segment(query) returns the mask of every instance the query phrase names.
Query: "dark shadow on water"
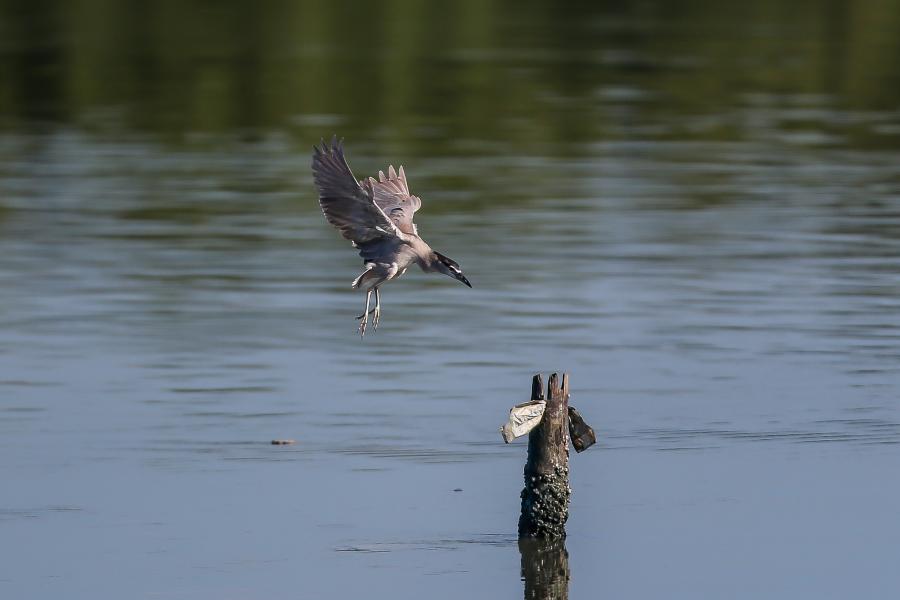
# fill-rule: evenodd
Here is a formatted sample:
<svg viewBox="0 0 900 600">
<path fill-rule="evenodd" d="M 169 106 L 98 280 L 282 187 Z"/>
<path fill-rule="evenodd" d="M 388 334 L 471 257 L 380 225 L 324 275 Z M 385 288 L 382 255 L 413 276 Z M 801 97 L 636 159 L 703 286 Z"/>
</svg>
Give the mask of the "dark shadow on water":
<svg viewBox="0 0 900 600">
<path fill-rule="evenodd" d="M 553 540 L 520 539 L 518 543 L 521 559 L 521 576 L 524 583 L 524 599 L 529 600 L 567 600 L 569 596 L 568 592 L 570 576 L 568 553 L 566 549 L 564 539 Z"/>
</svg>

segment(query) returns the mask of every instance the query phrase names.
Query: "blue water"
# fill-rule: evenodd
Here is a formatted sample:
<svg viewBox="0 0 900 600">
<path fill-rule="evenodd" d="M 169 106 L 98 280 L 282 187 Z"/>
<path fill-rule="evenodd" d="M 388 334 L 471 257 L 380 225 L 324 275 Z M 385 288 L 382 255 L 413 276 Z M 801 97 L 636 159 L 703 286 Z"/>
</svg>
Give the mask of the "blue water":
<svg viewBox="0 0 900 600">
<path fill-rule="evenodd" d="M 670 21 L 645 14 L 570 16 L 548 21 L 531 9 L 513 20 L 475 14 L 447 44 L 397 45 L 374 55 L 324 35 L 321 23 L 291 43 L 280 38 L 251 69 L 207 38 L 181 49 L 186 66 L 213 90 L 184 124 L 183 79 L 174 62 L 146 75 L 144 94 L 117 96 L 71 64 L 85 92 L 47 100 L 60 114 L 23 115 L 6 97 L 0 131 L 0 586 L 2 598 L 518 598 L 523 591 L 516 534 L 525 444 L 504 445 L 497 430 L 510 406 L 527 399 L 533 372 L 569 371 L 573 403 L 598 433 L 598 445 L 570 459 L 573 493 L 567 541 L 571 598 L 890 598 L 900 593 L 897 468 L 900 464 L 900 127 L 892 73 L 866 72 L 870 86 L 822 89 L 789 78 L 799 68 L 828 74 L 808 48 L 828 48 L 851 61 L 893 38 L 877 36 L 831 46 L 808 31 L 754 38 L 787 17 L 725 15 Z M 360 341 L 355 326 L 364 298 L 349 288 L 360 259 L 320 215 L 308 168 L 311 144 L 334 130 L 345 136 L 349 159 L 358 177 L 401 162 L 424 206 L 417 216 L 420 232 L 435 248 L 458 261 L 475 288 L 413 271 L 384 288 L 382 325 Z M 352 71 L 333 76 L 305 67 L 357 64 L 426 72 L 429 65 L 446 65 L 446 82 L 423 79 L 421 98 L 385 74 L 370 107 L 355 96 L 325 109 L 313 89 L 332 99 L 355 81 Z M 231 122 L 232 73 L 269 72 L 248 90 L 265 108 Z M 768 64 L 756 44 L 787 44 L 796 62 Z M 32 44 L 18 36 L 3 60 L 31 56 Z M 61 34 L 61 56 L 78 56 L 82 41 Z M 515 83 L 519 102 L 482 99 Z M 734 65 L 747 66 L 732 90 L 718 88 Z M 95 66 L 108 76 L 125 68 L 110 58 Z M 16 93 L 35 93 L 22 79 Z"/>
</svg>

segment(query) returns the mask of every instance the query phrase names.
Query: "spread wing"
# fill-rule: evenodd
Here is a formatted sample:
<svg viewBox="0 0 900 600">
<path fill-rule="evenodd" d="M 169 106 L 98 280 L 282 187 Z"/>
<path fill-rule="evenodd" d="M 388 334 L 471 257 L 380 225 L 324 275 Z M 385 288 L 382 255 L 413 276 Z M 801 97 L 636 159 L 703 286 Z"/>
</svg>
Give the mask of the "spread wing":
<svg viewBox="0 0 900 600">
<path fill-rule="evenodd" d="M 408 185 L 403 167 L 399 167 L 399 172 L 395 172 L 394 167 L 390 166 L 386 177 L 384 171 L 379 171 L 379 176 L 377 181 L 373 178 L 368 178 L 361 183 L 370 185 L 374 193 L 374 201 L 402 233 L 417 235 L 417 229 L 413 221 L 414 214 L 421 206 L 421 201 L 418 197 L 410 195 Z"/>
<path fill-rule="evenodd" d="M 392 237 L 404 237 L 402 232 L 375 201 L 376 194 L 372 181 L 364 181 L 361 186 L 352 174 L 344 156 L 342 143 L 333 138 L 330 145 L 323 141 L 321 147 L 315 146 L 312 161 L 312 167 L 315 184 L 319 192 L 319 203 L 327 220 L 342 232 L 343 237 L 359 245 L 387 236 Z"/>
</svg>

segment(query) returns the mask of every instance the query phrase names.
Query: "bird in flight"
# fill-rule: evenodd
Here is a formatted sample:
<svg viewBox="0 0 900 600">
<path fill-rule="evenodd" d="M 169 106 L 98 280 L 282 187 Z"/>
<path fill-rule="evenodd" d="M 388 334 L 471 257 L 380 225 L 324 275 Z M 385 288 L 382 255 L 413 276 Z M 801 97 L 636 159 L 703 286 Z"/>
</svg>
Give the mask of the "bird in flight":
<svg viewBox="0 0 900 600">
<path fill-rule="evenodd" d="M 360 320 L 359 333 L 364 336 L 371 313 L 373 329 L 377 329 L 381 314 L 379 289 L 381 285 L 404 274 L 411 265 L 416 264 L 425 272 L 442 273 L 456 279 L 471 288 L 470 284 L 455 261 L 433 250 L 419 235 L 413 220 L 414 214 L 421 206 L 421 199 L 410 194 L 403 166 L 397 171 L 390 165 L 387 174 L 380 170 L 377 180 L 371 176 L 358 181 L 352 173 L 343 154 L 343 143 L 334 137 L 330 144 L 322 140 L 321 147 L 314 146 L 312 165 L 314 181 L 319 193 L 319 203 L 328 222 L 339 229 L 344 238 L 350 240 L 364 261 L 365 270 L 352 283 L 352 288 L 366 291 L 366 303 L 364 312 L 356 318 Z M 374 291 L 375 305 L 370 311 L 370 300 Z"/>
</svg>

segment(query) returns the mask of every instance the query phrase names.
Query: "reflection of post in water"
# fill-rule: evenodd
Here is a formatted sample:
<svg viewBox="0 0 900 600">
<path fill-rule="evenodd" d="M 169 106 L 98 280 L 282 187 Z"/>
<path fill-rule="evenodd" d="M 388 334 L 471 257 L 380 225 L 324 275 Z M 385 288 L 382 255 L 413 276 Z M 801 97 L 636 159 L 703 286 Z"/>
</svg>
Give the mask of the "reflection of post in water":
<svg viewBox="0 0 900 600">
<path fill-rule="evenodd" d="M 518 543 L 521 556 L 521 574 L 524 585 L 524 600 L 568 600 L 569 567 L 566 547 L 564 538 L 552 539 L 521 538 Z"/>
</svg>

